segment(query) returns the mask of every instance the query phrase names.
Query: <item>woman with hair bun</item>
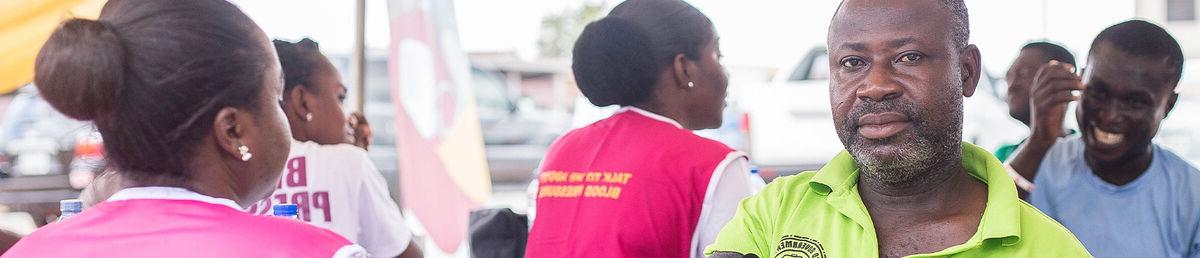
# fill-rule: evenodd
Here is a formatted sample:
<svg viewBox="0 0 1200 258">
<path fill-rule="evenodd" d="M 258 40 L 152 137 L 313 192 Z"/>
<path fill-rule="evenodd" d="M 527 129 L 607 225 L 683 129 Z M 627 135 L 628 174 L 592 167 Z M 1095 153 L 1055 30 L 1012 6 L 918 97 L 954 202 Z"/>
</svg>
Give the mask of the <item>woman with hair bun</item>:
<svg viewBox="0 0 1200 258">
<path fill-rule="evenodd" d="M 622 108 L 610 117 L 568 133 L 552 144 L 540 168 L 535 218 L 527 246 L 527 257 L 702 257 L 702 249 L 713 241 L 717 233 L 732 216 L 739 201 L 761 188 L 754 183 L 746 155 L 718 142 L 695 135 L 691 131 L 719 127 L 728 83 L 712 22 L 696 8 L 680 0 L 629 0 L 618 5 L 604 18 L 588 25 L 575 44 L 572 68 L 581 91 L 592 104 L 599 106 L 617 105 Z"/>
<path fill-rule="evenodd" d="M 111 0 L 106 3 L 98 20 L 72 19 L 62 24 L 47 41 L 36 59 L 35 84 L 50 105 L 71 118 L 93 121 L 103 137 L 107 158 L 120 178 L 121 189 L 105 201 L 67 220 L 48 225 L 21 240 L 3 257 L 365 257 L 365 250 L 334 233 L 293 220 L 252 215 L 241 210 L 268 196 L 278 181 L 288 152 L 291 137 L 280 107 L 282 88 L 279 60 L 264 33 L 234 5 L 222 0 Z"/>
</svg>

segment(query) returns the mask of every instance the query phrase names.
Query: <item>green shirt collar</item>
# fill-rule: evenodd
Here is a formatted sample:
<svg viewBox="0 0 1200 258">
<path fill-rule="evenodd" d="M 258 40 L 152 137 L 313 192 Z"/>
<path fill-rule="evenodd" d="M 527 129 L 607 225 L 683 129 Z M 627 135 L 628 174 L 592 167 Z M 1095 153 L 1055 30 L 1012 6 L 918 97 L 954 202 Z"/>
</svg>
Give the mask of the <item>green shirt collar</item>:
<svg viewBox="0 0 1200 258">
<path fill-rule="evenodd" d="M 1016 244 L 1020 239 L 1020 201 L 1017 197 L 1016 189 L 1004 166 L 989 152 L 965 141 L 962 145 L 963 153 L 962 161 L 964 168 L 976 178 L 988 185 L 987 204 L 978 229 L 974 237 L 961 247 L 977 245 L 983 240 L 998 239 L 1004 247 Z M 858 168 L 853 158 L 847 151 L 843 150 L 816 173 L 809 186 L 817 193 L 828 197 L 828 202 L 844 214 L 859 223 L 871 227 L 869 217 L 857 191 Z M 953 251 L 958 248 L 951 248 L 944 251 Z"/>
</svg>

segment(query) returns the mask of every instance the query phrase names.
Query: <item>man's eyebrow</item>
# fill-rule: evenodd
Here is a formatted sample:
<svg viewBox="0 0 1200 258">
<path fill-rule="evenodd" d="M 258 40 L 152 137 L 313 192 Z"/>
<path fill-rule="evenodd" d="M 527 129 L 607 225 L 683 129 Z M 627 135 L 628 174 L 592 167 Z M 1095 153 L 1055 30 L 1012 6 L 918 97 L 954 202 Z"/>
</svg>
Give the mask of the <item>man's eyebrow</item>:
<svg viewBox="0 0 1200 258">
<path fill-rule="evenodd" d="M 858 52 L 862 52 L 866 51 L 867 47 L 865 43 L 857 42 L 853 42 L 855 43 L 844 43 L 839 47 L 842 48 L 848 48 L 854 51 Z"/>
<path fill-rule="evenodd" d="M 911 37 L 904 37 L 906 38 L 902 38 L 893 40 L 887 42 L 888 47 L 893 48 L 898 48 L 911 43 L 915 41 L 915 38 Z"/>
<path fill-rule="evenodd" d="M 887 47 L 892 48 L 898 48 L 916 41 L 915 37 L 906 37 L 892 40 L 886 42 Z M 854 42 L 850 43 L 844 43 L 839 47 L 843 48 L 847 48 L 854 51 L 862 52 L 867 50 L 867 44 L 862 42 Z"/>
</svg>

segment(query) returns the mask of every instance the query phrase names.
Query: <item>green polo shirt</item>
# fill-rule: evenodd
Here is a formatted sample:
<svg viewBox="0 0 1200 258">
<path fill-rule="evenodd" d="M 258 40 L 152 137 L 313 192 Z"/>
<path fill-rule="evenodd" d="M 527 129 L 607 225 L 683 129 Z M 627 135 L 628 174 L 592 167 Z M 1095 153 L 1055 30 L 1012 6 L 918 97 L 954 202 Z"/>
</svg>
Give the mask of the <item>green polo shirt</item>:
<svg viewBox="0 0 1200 258">
<path fill-rule="evenodd" d="M 705 250 L 706 256 L 718 251 L 754 254 L 763 257 L 877 257 L 879 252 L 875 228 L 857 189 L 858 168 L 847 151 L 843 151 L 819 171 L 778 178 L 759 193 L 742 201 L 734 217 L 720 232 L 716 241 Z M 1068 230 L 1027 203 L 1018 199 L 1014 183 L 998 160 L 987 151 L 971 144 L 963 143 L 963 167 L 975 177 L 987 185 L 987 203 L 979 227 L 974 235 L 964 243 L 935 253 L 909 256 L 916 257 L 1089 257 L 1088 252 Z"/>
</svg>

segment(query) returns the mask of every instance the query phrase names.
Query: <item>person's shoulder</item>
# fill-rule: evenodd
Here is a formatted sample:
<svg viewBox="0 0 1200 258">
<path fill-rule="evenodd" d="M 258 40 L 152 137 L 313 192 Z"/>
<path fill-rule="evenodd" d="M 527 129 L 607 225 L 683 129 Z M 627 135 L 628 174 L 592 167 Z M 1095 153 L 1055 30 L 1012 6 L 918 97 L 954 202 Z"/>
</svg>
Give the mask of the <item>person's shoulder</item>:
<svg viewBox="0 0 1200 258">
<path fill-rule="evenodd" d="M 312 225 L 298 220 L 271 216 L 259 216 L 231 209 L 220 209 L 220 213 L 214 215 L 224 215 L 218 222 L 225 228 L 217 230 L 218 234 L 230 236 L 232 240 L 237 242 L 230 245 L 253 245 L 265 250 L 309 250 L 323 252 L 328 251 L 332 253 L 341 248 L 353 244 L 344 237 L 330 230 Z M 302 244 L 303 248 L 295 249 Z M 252 239 L 256 241 L 246 241 Z"/>
<path fill-rule="evenodd" d="M 237 239 L 258 239 L 254 241 L 248 241 L 257 248 L 263 250 L 273 250 L 282 257 L 367 257 L 366 251 L 361 247 L 351 242 L 344 237 L 328 229 L 318 227 L 296 220 L 277 217 L 263 216 L 243 216 L 238 223 L 245 226 L 241 227 Z"/>
<path fill-rule="evenodd" d="M 268 234 L 272 237 L 277 238 L 281 237 L 296 240 L 301 240 L 306 242 L 325 243 L 337 246 L 342 246 L 352 244 L 347 239 L 336 233 L 327 229 L 311 225 L 297 220 L 270 216 L 242 216 L 238 224 L 247 225 L 256 225 L 253 227 L 243 227 L 248 233 L 255 234 Z"/>
<path fill-rule="evenodd" d="M 71 223 L 79 220 L 50 223 L 25 236 L 21 237 L 18 241 L 5 252 L 0 253 L 6 255 L 3 257 L 36 257 L 40 255 L 53 254 L 51 253 L 39 252 L 38 249 L 51 246 L 58 246 L 69 241 L 70 233 L 66 231 L 73 227 Z"/>
<path fill-rule="evenodd" d="M 715 140 L 703 137 L 690 130 L 684 128 L 676 121 L 672 121 L 668 118 L 636 109 L 625 112 L 614 114 L 610 123 L 615 124 L 626 124 L 636 127 L 641 137 L 650 138 L 655 138 L 676 143 L 669 146 L 679 149 L 689 149 L 700 148 L 713 149 L 726 152 L 733 150 L 725 144 Z"/>
<path fill-rule="evenodd" d="M 1186 177 L 1189 180 L 1200 180 L 1200 169 L 1186 159 L 1180 156 L 1170 149 L 1154 142 L 1154 158 L 1158 159 L 1163 164 L 1163 168 L 1170 171 Z"/>
<path fill-rule="evenodd" d="M 694 141 L 699 145 L 703 147 L 715 150 L 719 152 L 733 152 L 734 150 L 726 144 L 722 142 L 712 139 L 700 136 L 690 132 L 686 132 L 683 136 Z"/>
<path fill-rule="evenodd" d="M 1200 205 L 1200 188 L 1193 187 L 1200 184 L 1200 171 L 1194 164 L 1183 158 L 1164 146 L 1155 143 L 1155 150 L 1154 158 L 1158 159 L 1151 163 L 1158 163 L 1157 167 L 1165 172 L 1166 180 L 1155 181 L 1163 183 L 1170 184 L 1173 191 L 1184 192 L 1191 192 L 1192 200 Z"/>
<path fill-rule="evenodd" d="M 1018 200 L 1020 209 L 1020 239 L 1018 248 L 1027 250 L 1034 254 L 1057 254 L 1052 257 L 1088 257 L 1088 252 L 1075 235 L 1064 226 L 1026 202 Z"/>
<path fill-rule="evenodd" d="M 113 214 L 114 210 L 131 210 L 137 208 L 126 208 L 132 202 L 126 201 L 108 201 L 99 203 L 66 220 L 53 222 L 39 228 L 28 235 L 22 237 L 18 244 L 32 244 L 37 245 L 44 244 L 59 245 L 57 244 L 77 236 L 79 234 L 72 234 L 72 231 L 90 231 L 94 228 L 102 228 L 111 227 L 111 223 L 121 218 L 128 217 L 121 214 Z"/>
<path fill-rule="evenodd" d="M 351 159 L 356 159 L 366 157 L 368 157 L 368 152 L 360 147 L 350 144 L 342 143 L 340 144 L 316 145 L 313 149 L 318 153 L 330 155 L 336 157 Z"/>
<path fill-rule="evenodd" d="M 65 250 L 60 248 L 76 240 L 70 238 L 71 233 L 65 231 L 63 227 L 56 228 L 52 227 L 55 223 L 51 223 L 37 230 L 26 236 L 19 238 L 16 243 L 0 254 L 0 257 L 61 257 L 66 255 L 61 253 Z M 93 243 L 86 243 L 90 245 Z"/>
</svg>

